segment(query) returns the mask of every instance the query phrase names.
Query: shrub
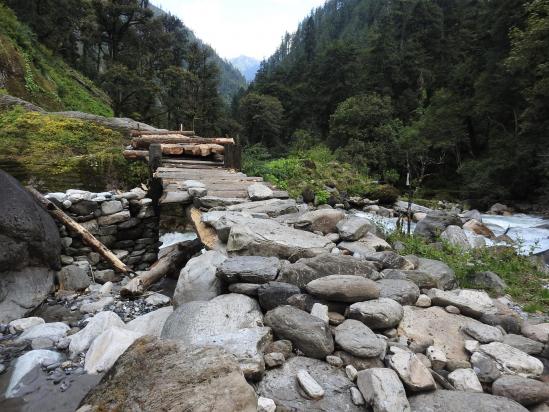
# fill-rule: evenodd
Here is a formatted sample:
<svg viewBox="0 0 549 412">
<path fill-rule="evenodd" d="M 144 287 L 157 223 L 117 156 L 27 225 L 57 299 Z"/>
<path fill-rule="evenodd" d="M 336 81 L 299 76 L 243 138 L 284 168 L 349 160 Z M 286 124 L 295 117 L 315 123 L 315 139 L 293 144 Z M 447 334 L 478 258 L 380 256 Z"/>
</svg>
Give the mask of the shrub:
<svg viewBox="0 0 549 412">
<path fill-rule="evenodd" d="M 394 186 L 390 185 L 375 185 L 370 188 L 366 193 L 366 197 L 373 200 L 379 200 L 379 204 L 390 205 L 395 203 L 398 198 L 400 193 Z"/>
</svg>

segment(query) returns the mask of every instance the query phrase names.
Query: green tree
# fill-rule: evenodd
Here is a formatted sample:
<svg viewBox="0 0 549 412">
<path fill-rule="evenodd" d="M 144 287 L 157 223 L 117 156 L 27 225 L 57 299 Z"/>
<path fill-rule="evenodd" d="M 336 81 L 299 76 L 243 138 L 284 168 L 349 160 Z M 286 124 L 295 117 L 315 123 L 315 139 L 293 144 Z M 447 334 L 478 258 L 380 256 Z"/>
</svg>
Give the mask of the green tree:
<svg viewBox="0 0 549 412">
<path fill-rule="evenodd" d="M 283 108 L 281 103 L 276 97 L 254 93 L 250 93 L 243 98 L 240 103 L 240 117 L 244 135 L 248 143 L 253 144 L 260 143 L 265 146 L 270 147 L 275 147 L 279 145 L 283 127 Z"/>
</svg>

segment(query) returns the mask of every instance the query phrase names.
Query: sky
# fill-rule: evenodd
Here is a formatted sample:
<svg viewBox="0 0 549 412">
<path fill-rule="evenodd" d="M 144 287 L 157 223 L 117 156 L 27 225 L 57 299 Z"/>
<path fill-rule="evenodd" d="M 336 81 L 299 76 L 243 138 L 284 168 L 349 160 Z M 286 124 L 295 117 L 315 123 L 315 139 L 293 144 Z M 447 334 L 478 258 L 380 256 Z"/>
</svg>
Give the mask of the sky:
<svg viewBox="0 0 549 412">
<path fill-rule="evenodd" d="M 243 55 L 253 57 L 259 60 L 270 56 L 279 45 L 282 37 L 286 32 L 294 32 L 297 28 L 298 23 L 306 17 L 312 9 L 323 5 L 326 0 L 151 0 L 152 3 L 182 19 L 185 25 L 194 31 L 197 36 L 216 50 L 220 56 L 229 59 Z"/>
</svg>

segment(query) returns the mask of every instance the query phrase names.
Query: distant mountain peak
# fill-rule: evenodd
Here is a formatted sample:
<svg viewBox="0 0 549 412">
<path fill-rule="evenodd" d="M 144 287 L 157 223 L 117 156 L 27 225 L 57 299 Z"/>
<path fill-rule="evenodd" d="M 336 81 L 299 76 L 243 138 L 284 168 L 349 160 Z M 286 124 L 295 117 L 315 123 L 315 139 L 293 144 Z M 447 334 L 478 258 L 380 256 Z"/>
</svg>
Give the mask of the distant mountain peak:
<svg viewBox="0 0 549 412">
<path fill-rule="evenodd" d="M 251 82 L 255 77 L 260 65 L 260 60 L 256 59 L 256 58 L 244 55 L 240 55 L 240 56 L 230 59 L 231 64 L 235 67 L 241 72 L 248 82 Z"/>
</svg>

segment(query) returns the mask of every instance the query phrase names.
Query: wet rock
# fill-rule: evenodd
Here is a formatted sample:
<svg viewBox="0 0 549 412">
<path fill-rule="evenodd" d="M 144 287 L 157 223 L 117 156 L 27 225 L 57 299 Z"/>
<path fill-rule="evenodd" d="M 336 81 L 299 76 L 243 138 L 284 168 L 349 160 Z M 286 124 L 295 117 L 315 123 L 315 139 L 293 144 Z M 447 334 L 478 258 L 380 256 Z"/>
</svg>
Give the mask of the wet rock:
<svg viewBox="0 0 549 412">
<path fill-rule="evenodd" d="M 451 305 L 457 307 L 464 315 L 479 319 L 484 314 L 488 314 L 498 312 L 487 293 L 482 291 L 464 290 L 443 291 L 438 289 L 431 289 L 428 293 L 433 305 L 442 306 L 446 306 Z"/>
<path fill-rule="evenodd" d="M 174 306 L 177 307 L 185 303 L 193 301 L 205 301 L 210 300 L 221 294 L 222 286 L 216 275 L 217 268 L 224 262 L 227 257 L 218 251 L 207 251 L 207 252 L 189 260 L 185 266 L 181 271 L 174 294 L 173 299 Z"/>
<path fill-rule="evenodd" d="M 334 351 L 334 345 L 332 336 L 328 326 L 324 322 L 308 313 L 295 308 L 291 306 L 280 306 L 266 313 L 265 320 L 265 324 L 271 327 L 276 336 L 290 340 L 294 346 L 308 356 L 314 358 L 323 359 Z"/>
<path fill-rule="evenodd" d="M 485 412 L 526 412 L 527 410 L 519 404 L 507 398 L 481 393 L 459 391 L 438 390 L 428 393 L 416 395 L 409 398 L 410 405 L 413 412 L 439 411 L 450 412 L 468 412 L 472 411 Z"/>
<path fill-rule="evenodd" d="M 392 369 L 384 368 L 372 368 L 358 373 L 357 384 L 359 389 L 367 403 L 370 404 L 375 412 L 411 412 L 404 388 L 398 376 Z"/>
<path fill-rule="evenodd" d="M 467 334 L 475 339 L 481 343 L 488 343 L 496 341 L 502 341 L 503 337 L 501 330 L 495 327 L 483 324 L 475 323 L 471 323 L 464 326 L 464 330 Z"/>
<path fill-rule="evenodd" d="M 489 344 L 480 346 L 479 352 L 491 358 L 497 365 L 498 369 L 506 374 L 516 374 L 523 377 L 530 378 L 540 377 L 543 372 L 543 365 L 541 361 L 513 347 L 500 342 L 493 342 Z"/>
<path fill-rule="evenodd" d="M 399 303 L 391 299 L 383 298 L 362 302 L 352 304 L 349 308 L 349 318 L 359 320 L 372 329 L 388 329 L 397 326 L 400 322 L 403 316 L 403 308 Z"/>
<path fill-rule="evenodd" d="M 467 282 L 471 287 L 483 289 L 492 291 L 500 295 L 504 294 L 505 290 L 507 287 L 506 283 L 496 274 L 492 272 L 486 271 L 488 272 L 478 272 L 467 276 L 466 279 Z"/>
<path fill-rule="evenodd" d="M 215 347 L 189 347 L 175 341 L 154 339 L 150 336 L 139 340 L 123 354 L 110 373 L 108 379 L 104 379 L 87 397 L 81 404 L 88 404 L 100 409 L 115 410 L 131 410 L 137 408 L 149 411 L 172 410 L 231 412 L 256 412 L 257 401 L 252 387 L 247 384 L 234 357 Z"/>
<path fill-rule="evenodd" d="M 127 329 L 145 335 L 160 337 L 162 330 L 167 319 L 173 312 L 173 307 L 164 307 L 137 317 L 125 325 Z"/>
<path fill-rule="evenodd" d="M 255 183 L 251 185 L 247 188 L 249 198 L 253 201 L 269 199 L 273 197 L 273 192 L 270 188 L 265 185 L 261 183 Z"/>
<path fill-rule="evenodd" d="M 84 367 L 87 373 L 91 374 L 95 374 L 108 371 L 114 365 L 117 360 L 133 342 L 142 336 L 142 334 L 114 326 L 107 329 L 94 339 L 85 357 Z"/>
<path fill-rule="evenodd" d="M 5 394 L 5 398 L 12 398 L 17 396 L 18 389 L 18 385 L 27 373 L 28 373 L 37 366 L 53 364 L 62 360 L 62 355 L 58 352 L 47 350 L 33 350 L 26 353 L 17 359 L 14 366 L 14 370 L 12 374 L 7 388 Z"/>
<path fill-rule="evenodd" d="M 510 334 L 505 334 L 503 338 L 502 342 L 506 344 L 516 348 L 530 355 L 535 355 L 540 354 L 543 350 L 543 345 L 542 343 L 520 335 Z"/>
<path fill-rule="evenodd" d="M 281 263 L 276 257 L 246 256 L 237 256 L 226 259 L 217 269 L 217 276 L 225 281 L 229 283 L 252 283 L 261 284 L 276 280 Z"/>
<path fill-rule="evenodd" d="M 493 383 L 492 388 L 492 392 L 494 395 L 503 396 L 512 399 L 525 406 L 530 406 L 549 401 L 549 385 L 545 383 L 536 380 L 524 378 L 519 376 L 502 376 Z"/>
<path fill-rule="evenodd" d="M 320 298 L 328 300 L 353 303 L 378 298 L 380 293 L 380 287 L 373 281 L 360 276 L 344 275 L 332 275 L 311 281 L 307 284 L 306 288 L 309 293 Z"/>
<path fill-rule="evenodd" d="M 388 298 L 396 301 L 402 305 L 411 305 L 416 303 L 420 294 L 419 287 L 411 281 L 394 279 L 381 279 L 376 282 L 380 288 L 380 298 Z"/>
<path fill-rule="evenodd" d="M 377 271 L 373 263 L 369 262 L 349 256 L 328 254 L 324 254 L 316 257 L 305 259 L 301 259 L 293 264 L 283 264 L 279 276 L 278 281 L 290 283 L 300 287 L 304 287 L 313 280 L 332 275 L 349 275 L 365 277 L 376 281 L 382 277 Z"/>
<path fill-rule="evenodd" d="M 470 369 L 457 369 L 449 374 L 448 377 L 449 382 L 453 385 L 455 389 L 459 391 L 474 392 L 483 392 L 482 386 L 474 370 Z"/>
<path fill-rule="evenodd" d="M 345 241 L 357 241 L 369 232 L 375 232 L 376 227 L 370 220 L 356 216 L 350 216 L 341 220 L 337 223 L 336 227 L 341 239 Z"/>
<path fill-rule="evenodd" d="M 87 350 L 95 338 L 108 329 L 114 326 L 124 328 L 125 324 L 116 313 L 109 311 L 99 313 L 90 319 L 84 329 L 69 337 L 70 341 L 69 349 L 72 357 Z"/>
<path fill-rule="evenodd" d="M 260 305 L 266 312 L 280 306 L 287 305 L 288 298 L 301 292 L 299 287 L 287 283 L 277 282 L 270 282 L 260 286 L 257 291 Z"/>
<path fill-rule="evenodd" d="M 435 382 L 430 372 L 415 354 L 404 350 L 399 350 L 390 356 L 388 363 L 391 368 L 396 371 L 400 378 L 409 390 L 416 392 L 435 389 Z"/>
<path fill-rule="evenodd" d="M 343 371 L 330 365 L 323 361 L 304 357 L 298 356 L 288 360 L 282 367 L 268 370 L 263 379 L 257 386 L 257 392 L 260 396 L 273 399 L 280 410 L 287 410 L 319 412 L 344 410 L 350 412 L 363 411 L 363 407 L 354 405 L 350 395 L 350 388 L 354 385 L 348 379 Z M 310 399 L 297 383 L 296 377 L 299 370 L 306 370 L 324 391 L 324 396 L 318 400 Z"/>
<path fill-rule="evenodd" d="M 382 355 L 386 349 L 386 342 L 382 339 L 378 338 L 376 334 L 369 328 L 361 322 L 356 320 L 348 319 L 335 329 L 335 341 L 342 349 L 357 357 L 368 358 L 376 357 Z"/>
</svg>

